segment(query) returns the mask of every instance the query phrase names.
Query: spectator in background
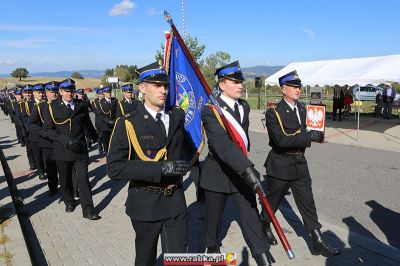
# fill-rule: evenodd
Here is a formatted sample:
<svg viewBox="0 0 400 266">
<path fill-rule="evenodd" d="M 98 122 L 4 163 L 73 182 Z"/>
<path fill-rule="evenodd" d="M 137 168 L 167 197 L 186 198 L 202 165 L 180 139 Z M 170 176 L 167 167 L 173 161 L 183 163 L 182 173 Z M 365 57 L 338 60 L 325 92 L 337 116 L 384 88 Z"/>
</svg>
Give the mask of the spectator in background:
<svg viewBox="0 0 400 266">
<path fill-rule="evenodd" d="M 346 85 L 344 87 L 344 95 L 345 93 L 344 100 L 344 115 L 349 117 L 351 109 L 351 105 L 353 102 L 352 92 L 352 88 L 350 86 Z"/>
<path fill-rule="evenodd" d="M 383 92 L 383 118 L 385 119 L 389 119 L 391 118 L 392 110 L 392 105 L 396 94 L 394 89 L 392 88 L 392 84 L 388 83 L 385 83 L 386 87 Z"/>
<path fill-rule="evenodd" d="M 336 119 L 337 110 L 339 110 L 339 121 L 342 121 L 342 111 L 344 104 L 344 93 L 342 87 L 338 85 L 335 85 L 333 91 L 333 121 L 337 120 Z"/>
<path fill-rule="evenodd" d="M 382 114 L 382 109 L 383 101 L 382 92 L 379 90 L 377 90 L 377 92 L 375 100 L 376 106 L 375 105 L 375 110 L 374 110 L 376 115 L 379 116 Z"/>
</svg>

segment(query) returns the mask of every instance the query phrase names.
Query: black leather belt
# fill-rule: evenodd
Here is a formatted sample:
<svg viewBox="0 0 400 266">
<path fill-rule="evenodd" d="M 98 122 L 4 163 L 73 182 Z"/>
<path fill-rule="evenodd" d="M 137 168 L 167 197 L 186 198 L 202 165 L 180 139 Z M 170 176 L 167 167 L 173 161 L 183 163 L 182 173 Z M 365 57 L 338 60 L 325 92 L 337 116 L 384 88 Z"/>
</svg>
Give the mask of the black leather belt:
<svg viewBox="0 0 400 266">
<path fill-rule="evenodd" d="M 304 152 L 300 151 L 291 151 L 281 152 L 277 152 L 275 149 L 274 151 L 275 153 L 288 158 L 293 159 L 299 159 L 304 158 Z"/>
<path fill-rule="evenodd" d="M 134 189 L 137 192 L 146 192 L 158 194 L 164 194 L 164 196 L 171 196 L 174 192 L 178 186 L 175 184 L 171 184 L 173 185 L 169 185 L 166 187 L 148 186 L 139 186 L 135 185 L 130 188 Z"/>
<path fill-rule="evenodd" d="M 304 153 L 302 152 L 287 152 L 279 154 L 285 157 L 292 159 L 299 159 L 304 158 Z"/>
</svg>

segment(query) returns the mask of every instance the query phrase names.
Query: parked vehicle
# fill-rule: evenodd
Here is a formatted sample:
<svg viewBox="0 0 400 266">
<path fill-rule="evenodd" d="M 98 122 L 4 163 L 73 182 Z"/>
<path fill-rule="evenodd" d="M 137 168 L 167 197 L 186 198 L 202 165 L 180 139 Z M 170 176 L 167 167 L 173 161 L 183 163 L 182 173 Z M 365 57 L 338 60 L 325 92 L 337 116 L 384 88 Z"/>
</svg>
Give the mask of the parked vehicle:
<svg viewBox="0 0 400 266">
<path fill-rule="evenodd" d="M 353 99 L 355 100 L 359 100 L 358 97 L 359 97 L 361 101 L 375 101 L 375 98 L 378 92 L 383 93 L 383 89 L 379 87 L 371 85 L 363 86 L 359 87 L 358 85 L 354 85 L 352 89 L 353 95 Z M 359 90 L 359 94 L 358 92 Z"/>
</svg>

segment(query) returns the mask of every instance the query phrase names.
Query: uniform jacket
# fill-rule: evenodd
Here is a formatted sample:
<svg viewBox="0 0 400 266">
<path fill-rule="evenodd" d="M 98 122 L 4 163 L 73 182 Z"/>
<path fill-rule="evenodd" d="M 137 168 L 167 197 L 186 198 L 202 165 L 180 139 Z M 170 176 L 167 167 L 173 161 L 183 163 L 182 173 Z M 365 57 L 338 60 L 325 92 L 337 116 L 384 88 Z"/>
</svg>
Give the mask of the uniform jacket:
<svg viewBox="0 0 400 266">
<path fill-rule="evenodd" d="M 210 106 L 206 105 L 202 111 L 201 118 L 207 135 L 209 151 L 210 152 L 206 159 L 202 164 L 200 178 L 200 186 L 208 190 L 217 192 L 230 193 L 246 190 L 249 189 L 241 177 L 246 168 L 254 165 L 231 140 L 228 134 L 220 124 Z M 239 99 L 239 103 L 243 106 L 244 113 L 241 126 L 248 137 L 249 117 L 250 107 L 246 101 Z M 217 99 L 221 108 L 223 108 L 233 115 L 234 115 L 234 111 L 219 97 Z"/>
<path fill-rule="evenodd" d="M 129 158 L 129 149 L 127 133 L 125 125 L 126 120 L 132 123 L 136 132 L 136 135 L 141 148 L 148 157 L 153 158 L 160 149 L 167 146 L 167 160 L 176 160 L 183 159 L 184 121 L 184 111 L 180 109 L 173 109 L 169 114 L 170 121 L 169 126 L 168 137 L 166 141 L 159 126 L 145 108 L 144 105 L 139 105 L 137 109 L 126 115 L 122 116 L 118 119 L 112 134 L 110 142 L 110 146 L 107 158 L 107 170 L 108 176 L 112 179 L 117 179 L 130 180 L 130 182 L 126 204 L 126 213 L 133 219 L 139 221 L 154 221 L 177 216 L 186 210 L 186 204 L 183 190 L 180 184 L 181 177 L 161 177 L 162 161 L 150 162 L 152 161 L 144 161 L 139 158 L 135 149 L 131 146 L 131 157 Z M 140 192 L 133 189 L 137 184 L 148 186 L 166 187 L 170 184 L 178 184 L 178 187 L 172 195 L 166 196 L 149 192 Z"/>
<path fill-rule="evenodd" d="M 98 115 L 99 119 L 97 124 L 95 125 L 103 131 L 106 131 L 111 132 L 113 128 L 113 126 L 112 126 L 107 123 L 111 120 L 115 120 L 115 113 L 117 101 L 115 98 L 111 98 L 111 103 L 108 103 L 106 99 L 104 98 L 99 101 L 98 102 L 98 107 L 96 110 L 96 116 Z"/>
<path fill-rule="evenodd" d="M 21 133 L 23 137 L 28 137 L 28 127 L 27 122 L 30 114 L 30 110 L 28 102 L 25 100 L 24 100 L 17 102 L 17 103 L 15 107 L 16 119 L 21 128 L 22 132 Z"/>
<path fill-rule="evenodd" d="M 99 103 L 100 99 L 98 98 L 97 98 L 91 102 L 92 110 L 94 112 L 95 116 L 95 127 L 98 128 L 99 128 L 100 122 L 101 124 L 100 119 L 100 114 L 98 113 Z"/>
<path fill-rule="evenodd" d="M 141 103 L 140 101 L 133 99 L 132 99 L 130 104 L 124 97 L 122 100 L 118 100 L 116 106 L 116 118 L 120 117 L 121 115 L 125 115 L 136 109 L 139 103 Z"/>
<path fill-rule="evenodd" d="M 12 123 L 17 123 L 16 113 L 16 109 L 18 106 L 18 104 L 16 100 L 10 99 L 8 102 L 8 110 Z"/>
<path fill-rule="evenodd" d="M 34 99 L 30 101 L 29 100 L 28 105 L 30 114 L 27 119 L 26 123 L 29 133 L 29 140 L 32 142 L 39 142 L 40 138 L 39 136 L 39 132 L 42 131 L 42 128 L 43 124 L 41 124 L 40 129 L 40 131 L 36 128 L 34 127 L 32 131 L 32 125 L 31 121 L 32 119 L 32 115 L 37 113 L 38 115 L 38 105 Z"/>
<path fill-rule="evenodd" d="M 297 103 L 301 120 L 301 125 L 299 124 L 297 115 L 285 101 L 281 100 L 278 104 L 275 109 L 280 115 L 284 131 L 288 134 L 292 134 L 301 128 L 301 133 L 293 136 L 288 136 L 284 134 L 273 108 L 268 109 L 266 113 L 266 125 L 268 130 L 269 140 L 269 145 L 273 148 L 269 153 L 264 165 L 269 176 L 285 180 L 293 180 L 309 176 L 309 172 L 307 162 L 304 156 L 298 159 L 290 158 L 286 156 L 287 152 L 305 152 L 306 148 L 311 146 L 311 134 L 306 131 L 306 108 L 301 103 Z"/>
<path fill-rule="evenodd" d="M 48 103 L 44 101 L 36 105 L 35 103 L 35 108 L 33 108 L 32 112 L 28 120 L 28 123 L 30 135 L 30 140 L 33 141 L 39 142 L 39 146 L 43 148 L 50 148 L 50 150 L 53 146 L 53 142 L 44 134 L 44 127 L 43 129 L 44 121 L 44 113 L 47 112 Z"/>
<path fill-rule="evenodd" d="M 74 161 L 88 158 L 88 151 L 85 136 L 85 126 L 92 139 L 97 140 L 97 135 L 89 116 L 87 104 L 86 104 L 80 100 L 74 100 L 75 104 L 74 110 L 69 110 L 60 97 L 50 103 L 49 102 L 43 113 L 44 121 L 44 135 L 52 141 L 53 141 L 53 160 L 64 161 Z M 76 140 L 80 146 L 80 151 L 76 153 L 67 149 L 66 146 L 68 141 L 73 139 Z M 54 121 L 50 113 L 50 107 L 53 112 Z"/>
</svg>

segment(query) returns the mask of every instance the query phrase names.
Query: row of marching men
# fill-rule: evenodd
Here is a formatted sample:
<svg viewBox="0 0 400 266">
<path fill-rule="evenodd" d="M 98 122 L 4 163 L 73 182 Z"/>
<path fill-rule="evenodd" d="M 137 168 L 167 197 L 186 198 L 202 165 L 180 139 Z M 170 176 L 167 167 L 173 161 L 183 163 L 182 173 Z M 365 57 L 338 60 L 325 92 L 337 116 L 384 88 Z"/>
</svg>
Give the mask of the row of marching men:
<svg viewBox="0 0 400 266">
<path fill-rule="evenodd" d="M 60 82 L 53 81 L 45 84 L 40 83 L 33 85 L 18 86 L 12 89 L 2 90 L 0 96 L 1 108 L 6 115 L 10 115 L 11 121 L 15 126 L 18 143 L 26 147 L 27 158 L 29 162 L 30 170 L 36 170 L 40 180 L 48 180 L 49 196 L 55 196 L 58 191 L 58 184 L 61 184 L 65 205 L 66 212 L 73 212 L 76 206 L 75 198 L 79 196 L 84 218 L 95 220 L 100 218 L 94 209 L 91 189 L 88 177 L 88 150 L 92 143 L 98 142 L 102 156 L 108 148 L 108 143 L 116 118 L 133 110 L 137 105 L 139 101 L 133 99 L 133 84 L 122 85 L 123 99 L 119 101 L 111 97 L 111 88 L 107 87 L 96 90 L 98 97 L 90 103 L 83 89 L 76 89 L 74 80 L 68 79 Z M 96 130 L 89 116 L 89 110 L 94 111 Z"/>
<path fill-rule="evenodd" d="M 98 136 L 89 116 L 90 102 L 85 99 L 83 90 L 76 90 L 75 83 L 71 78 L 60 82 L 53 81 L 45 84 L 40 83 L 35 85 L 17 86 L 14 90 L 10 90 L 8 114 L 15 125 L 18 139 L 22 146 L 26 147 L 27 155 L 31 171 L 36 169 L 40 180 L 48 179 L 49 196 L 55 196 L 58 192 L 58 185 L 60 184 L 64 199 L 66 212 L 73 212 L 76 206 L 73 181 L 77 179 L 75 187 L 79 187 L 79 196 L 84 218 L 95 220 L 100 218 L 94 208 L 91 189 L 88 177 L 88 152 L 87 139 L 96 144 Z"/>
<path fill-rule="evenodd" d="M 96 89 L 97 98 L 92 101 L 91 106 L 92 109 L 95 114 L 95 125 L 97 132 L 99 136 L 99 155 L 105 156 L 108 150 L 111 133 L 113 129 L 116 119 L 122 115 L 127 114 L 136 108 L 139 102 L 134 95 L 134 89 L 132 84 L 127 84 L 120 87 L 123 94 L 122 100 L 118 100 L 112 97 L 112 89 L 108 86 L 100 89 Z"/>
</svg>

